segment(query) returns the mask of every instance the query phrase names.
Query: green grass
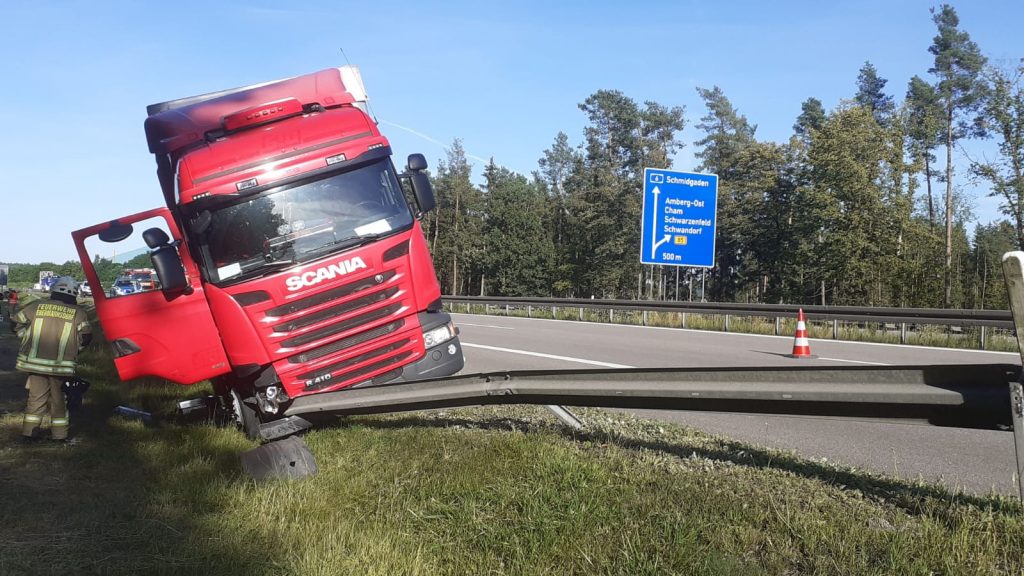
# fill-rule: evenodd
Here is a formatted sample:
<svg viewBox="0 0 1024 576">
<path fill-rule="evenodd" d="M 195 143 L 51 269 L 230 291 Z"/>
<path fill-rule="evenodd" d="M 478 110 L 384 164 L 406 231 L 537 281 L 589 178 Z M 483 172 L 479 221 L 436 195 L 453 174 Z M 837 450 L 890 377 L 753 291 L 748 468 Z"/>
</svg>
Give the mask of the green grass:
<svg viewBox="0 0 1024 576">
<path fill-rule="evenodd" d="M 636 419 L 617 412 L 579 410 L 588 424 L 587 435 L 569 433 L 540 407 L 480 408 L 354 419 L 304 436 L 321 467 L 318 475 L 303 480 L 256 483 L 241 474 L 237 453 L 255 446 L 236 431 L 174 419 L 171 401 L 195 391 L 159 382 L 118 384 L 106 348 L 94 347 L 87 355 L 84 375 L 94 383 L 84 413 L 72 419 L 79 443 L 69 447 L 12 445 L 20 422 L 20 377 L 0 379 L 0 407 L 12 412 L 0 418 L 0 574 L 373 574 L 1019 574 L 1024 568 L 1024 517 L 1018 504 L 1005 498 L 956 495 L 934 486 L 910 484 L 710 437 L 690 430 Z M 112 407 L 121 403 L 152 410 L 157 418 L 150 424 L 112 416 Z"/>
<path fill-rule="evenodd" d="M 725 315 L 649 311 L 645 318 L 643 311 L 613 310 L 594 310 L 559 307 L 554 311 L 550 308 L 515 306 L 489 306 L 474 304 L 445 304 L 449 311 L 467 313 L 622 324 L 718 331 L 726 331 Z M 968 349 L 978 349 L 980 344 L 980 327 L 951 327 L 935 325 L 924 325 L 908 330 L 906 345 Z M 899 344 L 901 338 L 898 325 L 878 323 L 862 323 L 839 321 L 838 340 Z M 749 334 L 776 334 L 774 319 L 758 317 L 730 316 L 728 331 Z M 1018 352 L 1018 345 L 1012 330 L 987 328 L 985 351 Z M 832 321 L 807 320 L 808 337 L 815 339 L 834 339 Z M 795 332 L 796 320 L 792 318 L 780 319 L 778 335 L 792 336 Z"/>
</svg>

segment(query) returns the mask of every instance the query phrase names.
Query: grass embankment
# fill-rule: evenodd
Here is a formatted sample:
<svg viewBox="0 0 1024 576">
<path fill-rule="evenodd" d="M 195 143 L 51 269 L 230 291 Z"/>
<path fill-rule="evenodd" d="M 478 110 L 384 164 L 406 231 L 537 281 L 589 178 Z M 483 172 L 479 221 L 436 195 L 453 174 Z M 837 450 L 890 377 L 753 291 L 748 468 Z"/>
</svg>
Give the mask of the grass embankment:
<svg viewBox="0 0 1024 576">
<path fill-rule="evenodd" d="M 236 431 L 174 421 L 170 401 L 193 391 L 157 382 L 118 384 L 105 346 L 89 350 L 83 375 L 94 383 L 84 412 L 72 420 L 78 443 L 70 447 L 14 445 L 20 422 L 21 377 L 7 371 L 0 382 L 0 407 L 10 412 L 0 418 L 0 574 L 383 574 L 934 574 L 1019 574 L 1024 567 L 1024 519 L 1017 504 L 1006 499 L 953 496 L 938 488 L 911 485 L 839 469 L 602 411 L 581 411 L 591 427 L 589 435 L 572 437 L 540 408 L 486 408 L 350 420 L 346 425 L 312 432 L 305 437 L 321 468 L 317 476 L 298 481 L 257 484 L 242 475 L 236 454 L 255 445 Z M 111 416 L 114 405 L 123 403 L 153 411 L 158 417 L 151 425 Z M 0 347 L 12 348 L 14 339 L 4 334 Z"/>
</svg>

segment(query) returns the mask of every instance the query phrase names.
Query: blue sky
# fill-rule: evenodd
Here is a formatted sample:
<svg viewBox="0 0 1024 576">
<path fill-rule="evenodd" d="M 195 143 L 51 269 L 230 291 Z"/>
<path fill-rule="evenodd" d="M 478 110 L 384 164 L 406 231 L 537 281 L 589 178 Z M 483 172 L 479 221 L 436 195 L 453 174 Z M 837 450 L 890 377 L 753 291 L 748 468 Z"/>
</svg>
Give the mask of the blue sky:
<svg viewBox="0 0 1024 576">
<path fill-rule="evenodd" d="M 63 261 L 76 258 L 69 232 L 104 220 L 158 206 L 161 198 L 142 130 L 146 104 L 344 65 L 340 47 L 361 68 L 373 109 L 398 158 L 422 151 L 434 166 L 454 138 L 461 138 L 468 153 L 528 174 L 559 131 L 580 143 L 585 119 L 576 106 L 597 89 L 617 89 L 636 100 L 686 106 L 685 148 L 676 158 L 677 169 L 692 170 L 696 124 L 705 112 L 694 88 L 718 85 L 758 129 L 758 138 L 784 142 L 805 98 L 816 96 L 830 109 L 853 94 L 858 69 L 869 59 L 889 82 L 889 92 L 901 99 L 912 74 L 926 75 L 933 58 L 927 51 L 935 32 L 928 9 L 936 3 L 916 0 L 669 2 L 332 2 L 314 3 L 211 0 L 196 2 L 6 0 L 0 28 L 0 103 L 5 113 L 0 149 L 0 194 L 6 215 L 0 235 L 0 262 Z M 1021 0 L 954 3 L 965 29 L 993 61 L 1024 58 L 1020 33 L 1024 4 Z M 974 211 L 981 223 L 997 219 L 996 202 L 975 189 Z"/>
</svg>

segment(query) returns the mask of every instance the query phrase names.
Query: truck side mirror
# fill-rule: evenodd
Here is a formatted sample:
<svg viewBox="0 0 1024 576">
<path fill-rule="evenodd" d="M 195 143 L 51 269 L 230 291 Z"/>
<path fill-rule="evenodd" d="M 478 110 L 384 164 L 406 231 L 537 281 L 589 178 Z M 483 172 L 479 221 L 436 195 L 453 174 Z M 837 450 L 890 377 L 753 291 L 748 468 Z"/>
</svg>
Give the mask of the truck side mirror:
<svg viewBox="0 0 1024 576">
<path fill-rule="evenodd" d="M 177 251 L 175 243 L 171 243 L 170 239 L 164 231 L 158 228 L 151 228 L 142 233 L 147 245 L 153 250 L 150 255 L 153 267 L 160 282 L 160 288 L 169 300 L 181 294 L 191 292 L 184 270 L 181 258 Z"/>
<path fill-rule="evenodd" d="M 425 170 L 428 166 L 424 154 L 416 153 L 408 156 L 407 164 L 408 166 L 408 170 L 412 172 L 417 172 Z"/>
<path fill-rule="evenodd" d="M 436 207 L 436 202 L 429 177 L 424 172 L 414 172 L 410 174 L 410 181 L 418 205 L 421 213 L 426 213 L 432 210 Z"/>
<path fill-rule="evenodd" d="M 123 224 L 116 220 L 110 222 L 108 228 L 98 233 L 98 238 L 102 241 L 108 243 L 115 243 L 123 241 L 133 233 L 133 228 L 131 224 Z"/>
<path fill-rule="evenodd" d="M 424 172 L 427 167 L 427 162 L 423 154 L 411 154 L 408 158 L 408 172 L 407 176 L 417 202 L 421 214 L 426 213 L 432 210 L 436 207 L 436 202 L 429 176 Z"/>
</svg>

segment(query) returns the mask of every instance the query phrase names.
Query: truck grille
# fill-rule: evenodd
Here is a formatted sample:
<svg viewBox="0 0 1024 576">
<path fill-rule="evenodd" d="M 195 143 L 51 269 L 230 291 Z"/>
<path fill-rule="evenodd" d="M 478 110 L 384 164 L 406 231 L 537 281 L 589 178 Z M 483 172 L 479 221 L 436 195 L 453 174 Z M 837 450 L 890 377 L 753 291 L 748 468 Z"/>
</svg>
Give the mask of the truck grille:
<svg viewBox="0 0 1024 576">
<path fill-rule="evenodd" d="M 332 342 L 326 345 L 288 358 L 288 362 L 292 364 L 300 364 L 326 356 L 358 345 L 391 333 L 402 327 L 405 323 L 404 318 L 399 320 L 389 323 L 374 329 Z"/>
<path fill-rule="evenodd" d="M 409 350 L 344 373 L 337 379 L 332 376 L 333 372 L 341 371 L 400 349 L 409 343 L 410 339 L 404 339 L 383 347 L 330 365 L 317 370 L 299 375 L 297 379 L 305 381 L 304 386 L 306 390 L 313 390 L 337 384 L 342 380 L 351 380 L 371 373 L 399 362 L 409 357 L 413 352 Z"/>
<path fill-rule="evenodd" d="M 374 287 L 384 283 L 395 276 L 396 270 L 389 270 L 373 276 L 354 281 L 315 295 L 268 310 L 264 313 L 269 317 L 280 317 L 288 315 L 357 293 Z"/>
<path fill-rule="evenodd" d="M 369 312 L 352 317 L 344 321 L 326 326 L 322 328 L 283 341 L 282 345 L 288 347 L 297 347 L 336 334 L 347 331 L 351 329 L 389 316 L 402 308 L 402 303 L 396 303 Z"/>
<path fill-rule="evenodd" d="M 329 288 L 319 293 L 296 298 L 266 311 L 257 324 L 263 326 L 271 345 L 283 356 L 274 363 L 277 373 L 291 395 L 393 379 L 401 375 L 404 365 L 419 358 L 423 353 L 422 337 L 415 317 L 407 317 L 414 306 L 404 288 L 408 272 L 399 266 Z"/>
<path fill-rule="evenodd" d="M 352 300 L 343 303 L 297 319 L 274 326 L 275 332 L 284 333 L 294 331 L 317 323 L 323 320 L 344 314 L 389 299 L 399 291 L 399 287 L 395 286 Z"/>
</svg>

